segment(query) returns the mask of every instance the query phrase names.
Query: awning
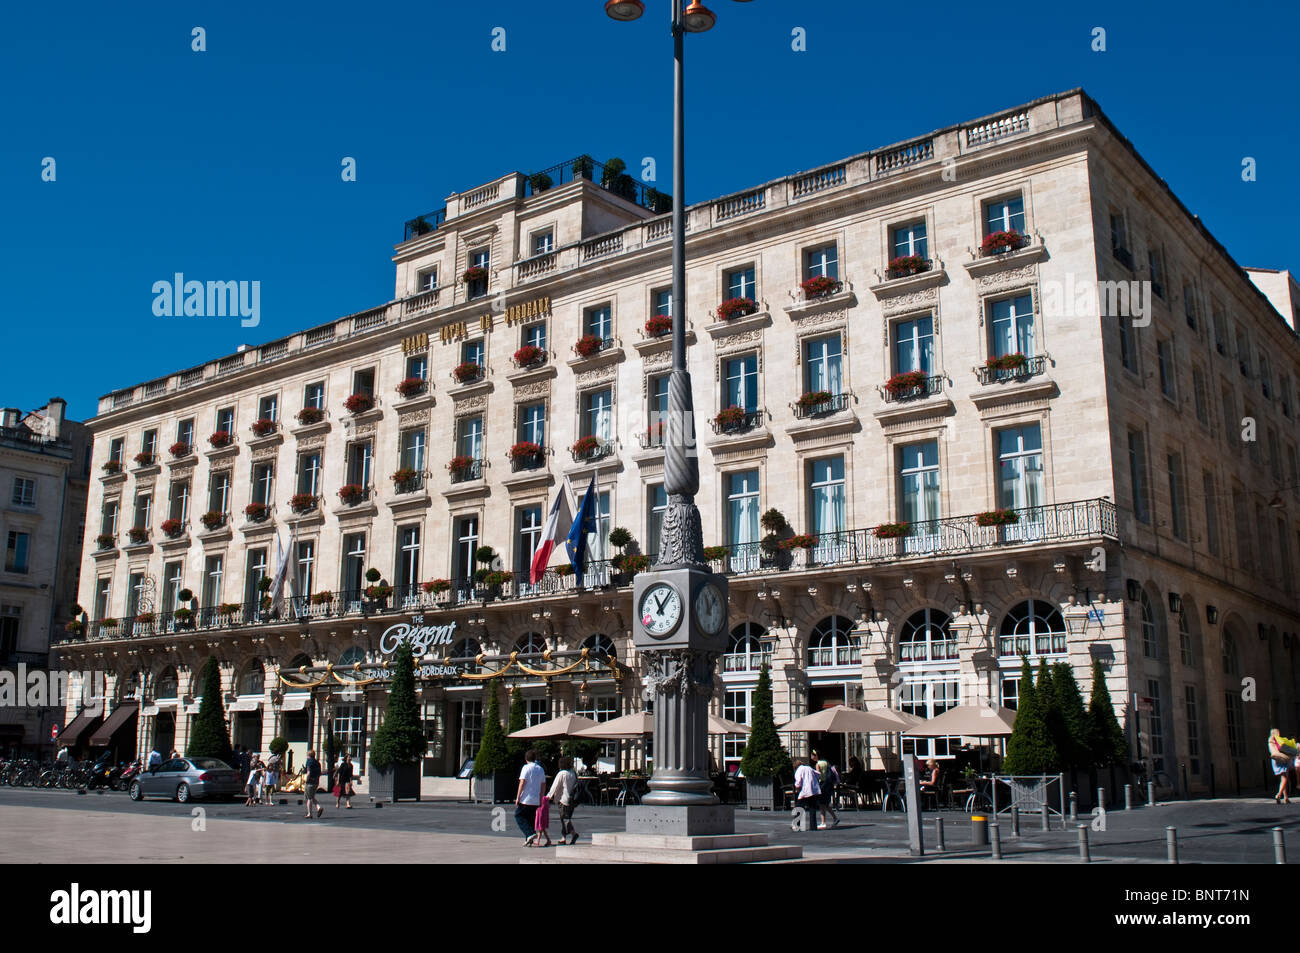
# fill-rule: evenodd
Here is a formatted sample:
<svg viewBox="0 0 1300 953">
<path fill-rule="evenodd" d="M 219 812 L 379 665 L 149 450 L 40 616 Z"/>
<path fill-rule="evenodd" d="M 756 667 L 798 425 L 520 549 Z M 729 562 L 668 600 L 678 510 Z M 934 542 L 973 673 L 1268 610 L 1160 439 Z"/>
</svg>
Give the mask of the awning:
<svg viewBox="0 0 1300 953">
<path fill-rule="evenodd" d="M 134 703 L 124 703 L 115 708 L 109 716 L 90 738 L 89 744 L 93 746 L 107 745 L 111 743 L 113 735 L 129 721 L 138 714 L 138 705 Z"/>
<path fill-rule="evenodd" d="M 509 734 L 509 738 L 534 739 L 567 738 L 581 735 L 582 731 L 597 728 L 599 724 L 592 720 L 575 714 L 570 714 L 534 725 Z"/>
<path fill-rule="evenodd" d="M 57 739 L 57 745 L 71 747 L 77 745 L 84 734 L 99 720 L 100 716 L 88 714 L 83 711 L 60 733 Z"/>
<path fill-rule="evenodd" d="M 262 705 L 263 699 L 260 695 L 258 696 L 243 696 L 238 698 L 228 706 L 227 711 L 232 712 L 256 711 Z"/>
<path fill-rule="evenodd" d="M 841 705 L 837 705 L 796 719 L 777 727 L 780 732 L 823 732 L 856 734 L 897 732 L 902 728 L 897 718 L 880 714 L 876 711 L 865 711 Z"/>
<path fill-rule="evenodd" d="M 981 705 L 961 705 L 950 709 L 916 727 L 904 732 L 905 736 L 922 737 L 963 736 L 970 737 L 985 737 L 1006 736 L 1012 734 L 1017 711 L 1005 708 Z"/>
<path fill-rule="evenodd" d="M 310 693 L 293 693 L 284 695 L 281 707 L 281 711 L 299 711 L 307 709 L 310 705 L 312 697 Z"/>
</svg>

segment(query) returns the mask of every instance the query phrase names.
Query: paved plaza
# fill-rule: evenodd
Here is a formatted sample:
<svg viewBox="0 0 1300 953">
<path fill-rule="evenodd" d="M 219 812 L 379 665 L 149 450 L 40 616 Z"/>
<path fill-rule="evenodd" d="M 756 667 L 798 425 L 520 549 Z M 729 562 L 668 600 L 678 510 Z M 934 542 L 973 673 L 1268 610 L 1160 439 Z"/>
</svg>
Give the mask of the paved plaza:
<svg viewBox="0 0 1300 953">
<path fill-rule="evenodd" d="M 322 820 L 306 821 L 297 795 L 283 795 L 289 803 L 246 808 L 241 802 L 179 804 L 162 801 L 130 802 L 126 794 L 2 788 L 0 800 L 0 863 L 315 863 L 323 861 L 406 863 L 514 863 L 547 855 L 549 851 L 524 849 L 513 819 L 513 805 L 477 805 L 445 799 L 375 806 L 365 798 L 355 798 L 353 810 L 336 810 L 328 797 Z M 1273 864 L 1273 827 L 1283 827 L 1292 864 L 1300 857 L 1300 803 L 1278 806 L 1270 798 L 1245 797 L 1168 803 L 1107 813 L 1104 830 L 1089 829 L 1092 863 L 1166 863 L 1166 826 L 1176 827 L 1181 864 Z M 769 834 L 773 843 L 802 845 L 806 861 L 857 863 L 992 863 L 988 849 L 971 848 L 969 818 L 961 812 L 924 813 L 926 857 L 908 857 L 905 815 L 868 810 L 843 812 L 839 828 L 825 831 L 792 831 L 790 815 L 747 811 L 737 810 L 737 832 Z M 1021 837 L 1011 834 L 1011 818 L 1000 818 L 1003 863 L 1079 863 L 1077 823 L 1043 832 L 1038 815 L 1021 817 Z M 583 807 L 574 818 L 582 834 L 623 830 L 623 809 L 611 807 Z M 947 850 L 935 851 L 935 821 L 943 818 Z M 553 818 L 552 837 L 558 837 L 558 820 Z"/>
</svg>

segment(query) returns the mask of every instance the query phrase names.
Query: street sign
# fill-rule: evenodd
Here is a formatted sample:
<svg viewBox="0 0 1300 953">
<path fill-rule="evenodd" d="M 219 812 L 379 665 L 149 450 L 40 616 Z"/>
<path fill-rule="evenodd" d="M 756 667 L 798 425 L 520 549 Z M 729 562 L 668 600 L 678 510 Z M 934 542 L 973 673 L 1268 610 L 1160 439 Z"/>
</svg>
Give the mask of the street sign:
<svg viewBox="0 0 1300 953">
<path fill-rule="evenodd" d="M 1136 711 L 1149 713 L 1154 712 L 1155 706 L 1155 701 L 1152 697 L 1134 695 L 1134 707 Z"/>
<path fill-rule="evenodd" d="M 51 741 L 57 740 L 59 732 L 59 725 L 56 723 L 52 725 L 50 737 Z"/>
</svg>

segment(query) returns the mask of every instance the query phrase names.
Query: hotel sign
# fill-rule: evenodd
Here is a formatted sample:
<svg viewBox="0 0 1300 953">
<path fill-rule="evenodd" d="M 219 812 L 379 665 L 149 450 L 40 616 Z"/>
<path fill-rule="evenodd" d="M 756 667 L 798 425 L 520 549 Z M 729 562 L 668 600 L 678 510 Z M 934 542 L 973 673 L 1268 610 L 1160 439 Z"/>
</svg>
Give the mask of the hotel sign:
<svg viewBox="0 0 1300 953">
<path fill-rule="evenodd" d="M 548 316 L 551 312 L 551 300 L 549 296 L 544 296 L 508 307 L 503 315 L 506 326 L 513 326 L 539 317 Z M 439 333 L 441 343 L 446 344 L 462 340 L 469 335 L 470 322 L 460 321 L 446 324 L 441 327 Z M 495 326 L 495 318 L 491 313 L 479 315 L 477 333 L 490 334 Z"/>
<path fill-rule="evenodd" d="M 379 645 L 380 652 L 385 655 L 392 655 L 402 643 L 409 644 L 414 655 L 418 658 L 428 654 L 432 646 L 448 646 L 452 644 L 457 623 L 453 621 L 444 625 L 423 625 L 423 616 L 413 616 L 411 623 L 399 623 L 385 630 L 381 637 Z"/>
</svg>

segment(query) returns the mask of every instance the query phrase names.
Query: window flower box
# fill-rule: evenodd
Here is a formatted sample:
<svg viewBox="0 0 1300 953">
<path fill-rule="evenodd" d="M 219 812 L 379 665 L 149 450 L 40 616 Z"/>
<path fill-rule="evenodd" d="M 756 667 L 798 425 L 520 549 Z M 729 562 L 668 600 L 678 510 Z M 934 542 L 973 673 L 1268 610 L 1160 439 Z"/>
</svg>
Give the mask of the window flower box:
<svg viewBox="0 0 1300 953">
<path fill-rule="evenodd" d="M 143 467 L 148 466 L 153 464 L 155 460 L 154 454 L 146 452 L 140 452 L 135 455 L 133 459 L 137 466 Z"/>
<path fill-rule="evenodd" d="M 885 384 L 886 389 L 892 397 L 915 396 L 922 392 L 928 382 L 928 375 L 919 370 L 895 373 Z"/>
<path fill-rule="evenodd" d="M 806 300 L 810 301 L 829 296 L 839 291 L 842 286 L 838 280 L 823 276 L 817 276 L 804 280 L 801 284 L 801 288 Z"/>
<path fill-rule="evenodd" d="M 122 469 L 122 465 L 120 461 L 112 460 L 108 460 L 101 466 L 105 474 L 112 475 L 120 473 Z"/>
<path fill-rule="evenodd" d="M 976 524 L 982 527 L 1001 526 L 1017 523 L 1019 519 L 1019 515 L 1015 510 L 1005 509 L 981 512 L 976 517 Z"/>
<path fill-rule="evenodd" d="M 309 601 L 311 605 L 323 605 L 328 606 L 334 601 L 334 593 L 330 591 L 321 591 L 311 595 Z"/>
<path fill-rule="evenodd" d="M 571 564 L 562 564 L 553 568 L 558 577 L 564 578 L 574 574 L 574 570 Z"/>
<path fill-rule="evenodd" d="M 798 548 L 810 550 L 817 545 L 818 539 L 817 535 L 805 534 L 796 534 L 779 541 L 778 546 L 780 549 L 788 551 Z"/>
<path fill-rule="evenodd" d="M 221 603 L 218 608 L 218 614 L 225 617 L 231 617 L 235 615 L 240 611 L 241 607 L 240 603 Z"/>
<path fill-rule="evenodd" d="M 302 514 L 315 509 L 317 505 L 317 496 L 307 493 L 299 493 L 292 496 L 290 500 L 290 508 L 296 513 Z"/>
<path fill-rule="evenodd" d="M 903 522 L 898 523 L 888 523 L 880 525 L 875 528 L 874 535 L 879 539 L 899 539 L 909 535 L 910 529 L 909 524 Z"/>
<path fill-rule="evenodd" d="M 508 456 L 512 461 L 516 461 L 522 458 L 532 458 L 542 455 L 543 449 L 539 444 L 529 441 L 520 441 L 512 446 L 508 452 Z"/>
<path fill-rule="evenodd" d="M 374 407 L 374 399 L 369 395 L 362 393 L 356 393 L 349 396 L 344 402 L 344 407 L 349 413 L 358 414 L 368 411 Z"/>
<path fill-rule="evenodd" d="M 806 411 L 821 405 L 827 404 L 832 400 L 834 396 L 831 392 L 825 391 L 814 391 L 803 394 L 798 400 L 797 404 L 800 408 Z"/>
<path fill-rule="evenodd" d="M 103 550 L 113 548 L 116 542 L 116 537 L 111 534 L 101 534 L 96 537 L 96 542 L 99 549 Z"/>
<path fill-rule="evenodd" d="M 418 377 L 411 377 L 403 380 L 397 385 L 396 390 L 399 395 L 403 398 L 410 398 L 425 392 L 428 383 L 422 378 Z"/>
<path fill-rule="evenodd" d="M 255 421 L 249 426 L 255 436 L 260 437 L 266 436 L 277 431 L 277 423 L 271 419 L 263 418 Z"/>
<path fill-rule="evenodd" d="M 583 358 L 589 358 L 600 352 L 605 345 L 605 339 L 597 335 L 591 334 L 585 334 L 574 344 L 574 351 Z"/>
<path fill-rule="evenodd" d="M 981 255 L 989 256 L 1017 250 L 1025 246 L 1028 242 L 1029 237 L 1015 230 L 1002 230 L 987 234 L 981 244 Z"/>
<path fill-rule="evenodd" d="M 366 490 L 363 486 L 356 484 L 346 484 L 337 491 L 339 498 L 345 505 L 354 506 L 361 502 L 366 497 Z"/>
<path fill-rule="evenodd" d="M 611 559 L 611 568 L 617 572 L 626 576 L 628 582 L 639 572 L 647 570 L 650 565 L 650 556 L 643 554 L 619 554 Z"/>
<path fill-rule="evenodd" d="M 513 354 L 513 361 L 517 367 L 522 368 L 530 367 L 545 362 L 545 353 L 543 349 L 535 345 L 524 345 Z"/>
<path fill-rule="evenodd" d="M 244 510 L 245 515 L 247 519 L 254 522 L 258 522 L 266 520 L 270 514 L 270 508 L 266 503 L 254 502 L 247 505 Z"/>
<path fill-rule="evenodd" d="M 320 408 L 309 406 L 301 409 L 296 416 L 300 424 L 307 425 L 318 423 L 324 418 L 324 411 Z"/>
<path fill-rule="evenodd" d="M 743 425 L 747 416 L 747 412 L 743 407 L 729 406 L 718 413 L 713 420 L 716 427 L 721 430 L 729 430 Z"/>
<path fill-rule="evenodd" d="M 169 447 L 169 453 L 175 458 L 182 458 L 188 456 L 192 451 L 192 447 L 187 443 L 178 441 Z"/>
<path fill-rule="evenodd" d="M 421 588 L 426 594 L 435 595 L 440 594 L 449 590 L 451 585 L 449 580 L 445 578 L 440 578 L 424 582 Z"/>
<path fill-rule="evenodd" d="M 462 281 L 466 284 L 470 284 L 480 281 L 486 281 L 489 276 L 487 269 L 480 266 L 470 266 L 462 275 Z"/>
<path fill-rule="evenodd" d="M 150 611 L 139 612 L 135 617 L 135 622 L 142 624 L 149 624 L 153 622 L 155 617 L 154 613 Z"/>
<path fill-rule="evenodd" d="M 169 518 L 160 525 L 160 530 L 169 538 L 174 538 L 180 535 L 184 528 L 184 524 L 179 520 Z"/>
<path fill-rule="evenodd" d="M 107 617 L 98 621 L 98 628 L 102 631 L 106 629 L 113 629 L 118 626 L 118 622 L 117 618 Z"/>
<path fill-rule="evenodd" d="M 395 491 L 399 493 L 412 492 L 419 489 L 419 478 L 421 474 L 413 468 L 403 467 L 391 474 L 391 478 L 394 484 Z"/>
<path fill-rule="evenodd" d="M 383 603 L 391 596 L 393 591 L 391 586 L 383 583 L 378 583 L 365 587 L 364 594 L 368 600 L 378 603 Z"/>
<path fill-rule="evenodd" d="M 453 476 L 461 476 L 471 471 L 476 461 L 474 457 L 463 455 L 458 455 L 450 459 L 447 464 L 447 468 Z"/>
<path fill-rule="evenodd" d="M 227 447 L 232 443 L 232 435 L 226 431 L 215 431 L 208 439 L 209 444 L 215 449 L 219 449 Z"/>
<path fill-rule="evenodd" d="M 600 440 L 594 436 L 585 436 L 576 441 L 571 448 L 572 453 L 578 457 L 586 457 L 598 451 L 602 445 Z"/>
<path fill-rule="evenodd" d="M 929 260 L 916 255 L 899 256 L 889 261 L 886 271 L 886 279 L 892 279 L 907 277 L 922 273 L 931 269 Z"/>
<path fill-rule="evenodd" d="M 673 320 L 671 316 L 665 315 L 655 315 L 646 320 L 644 326 L 646 336 L 650 338 L 654 338 L 662 336 L 671 332 L 673 328 Z"/>
<path fill-rule="evenodd" d="M 217 511 L 209 511 L 200 516 L 200 521 L 207 530 L 214 530 L 219 528 L 225 524 L 225 515 Z"/>
<path fill-rule="evenodd" d="M 985 367 L 990 370 L 1019 371 L 1025 368 L 1028 362 L 1027 357 L 1022 353 L 1017 352 L 1004 355 L 991 357 L 986 360 Z"/>
<path fill-rule="evenodd" d="M 490 589 L 497 589 L 505 583 L 512 581 L 514 577 L 513 571 L 495 570 L 487 573 L 482 580 L 483 584 Z"/>
<path fill-rule="evenodd" d="M 710 562 L 714 562 L 726 558 L 728 551 L 728 547 L 724 546 L 708 546 L 703 548 L 703 555 L 706 560 Z"/>
<path fill-rule="evenodd" d="M 482 366 L 475 362 L 467 361 L 457 365 L 452 372 L 454 379 L 461 384 L 469 384 L 481 378 L 483 374 L 483 370 Z"/>
<path fill-rule="evenodd" d="M 717 316 L 721 321 L 726 321 L 756 313 L 758 309 L 757 301 L 746 297 L 737 297 L 722 302 L 715 311 Z"/>
</svg>

